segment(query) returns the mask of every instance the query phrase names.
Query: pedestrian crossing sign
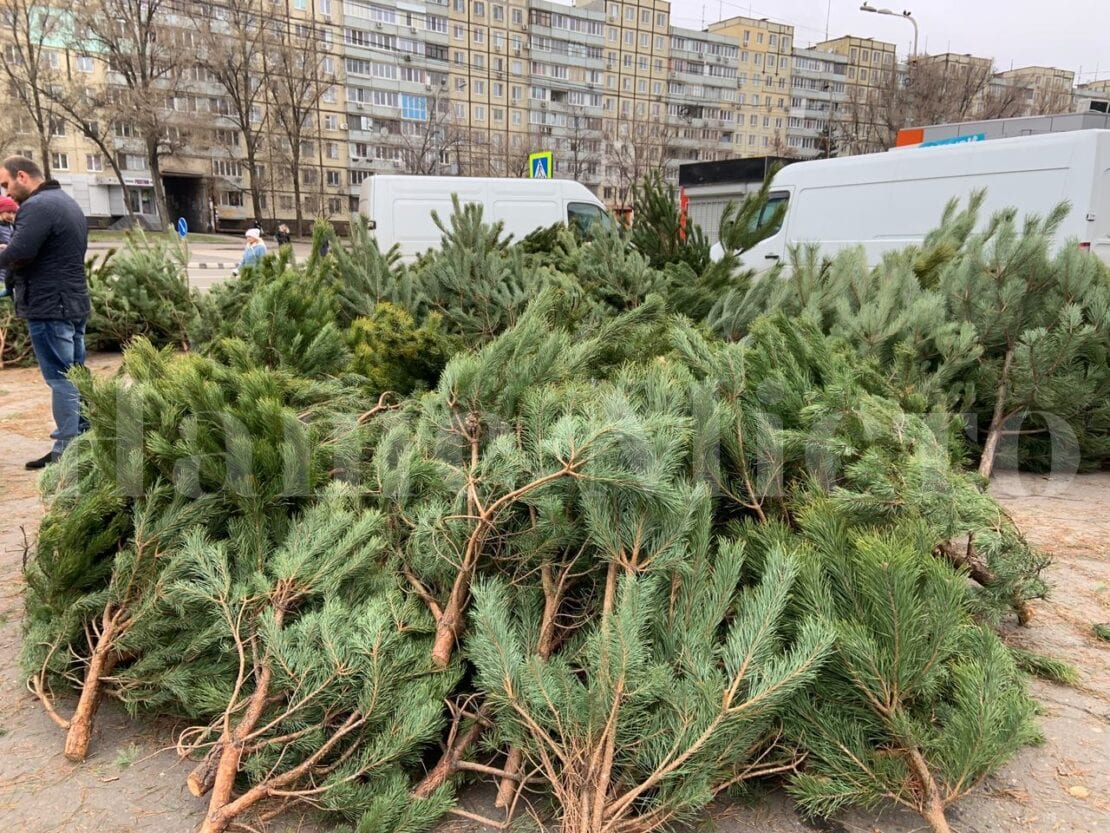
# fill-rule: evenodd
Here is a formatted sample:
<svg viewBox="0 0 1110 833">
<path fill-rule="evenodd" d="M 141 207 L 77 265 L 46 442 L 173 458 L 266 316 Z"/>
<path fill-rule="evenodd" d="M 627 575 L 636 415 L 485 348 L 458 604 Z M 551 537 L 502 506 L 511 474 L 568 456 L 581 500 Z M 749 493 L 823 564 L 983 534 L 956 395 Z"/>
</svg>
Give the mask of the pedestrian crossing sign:
<svg viewBox="0 0 1110 833">
<path fill-rule="evenodd" d="M 538 152 L 530 154 L 529 159 L 529 174 L 531 178 L 544 179 L 548 179 L 552 177 L 553 167 L 553 152 Z"/>
</svg>

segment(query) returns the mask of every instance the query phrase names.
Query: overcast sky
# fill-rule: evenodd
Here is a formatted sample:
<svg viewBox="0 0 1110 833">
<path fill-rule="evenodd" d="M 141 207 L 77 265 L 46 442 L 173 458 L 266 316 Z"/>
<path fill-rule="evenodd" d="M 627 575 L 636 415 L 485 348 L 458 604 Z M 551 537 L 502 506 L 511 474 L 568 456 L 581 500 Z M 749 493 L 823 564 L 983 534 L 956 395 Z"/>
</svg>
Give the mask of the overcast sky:
<svg viewBox="0 0 1110 833">
<path fill-rule="evenodd" d="M 999 69 L 1031 65 L 1055 66 L 1083 73 L 1079 81 L 1094 80 L 1097 65 L 1099 78 L 1110 78 L 1110 0 L 870 0 L 871 6 L 911 11 L 920 28 L 919 49 L 932 53 L 955 52 L 994 58 Z M 742 14 L 789 23 L 796 27 L 796 43 L 805 46 L 824 39 L 827 14 L 831 38 L 846 34 L 877 38 L 896 43 L 900 57 L 909 52 L 914 31 L 908 22 L 859 10 L 860 0 L 733 0 L 672 0 L 672 17 L 675 25 L 702 29 L 702 23 Z"/>
</svg>

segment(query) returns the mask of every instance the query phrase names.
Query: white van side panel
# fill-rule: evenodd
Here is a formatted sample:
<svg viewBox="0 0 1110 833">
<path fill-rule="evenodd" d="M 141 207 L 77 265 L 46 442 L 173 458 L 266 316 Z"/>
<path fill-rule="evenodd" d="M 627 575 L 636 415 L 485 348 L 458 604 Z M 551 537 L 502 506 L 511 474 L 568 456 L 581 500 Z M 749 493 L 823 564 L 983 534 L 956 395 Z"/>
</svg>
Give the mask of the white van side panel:
<svg viewBox="0 0 1110 833">
<path fill-rule="evenodd" d="M 483 217 L 488 222 L 503 222 L 505 232 L 518 240 L 536 229 L 567 221 L 567 206 L 573 202 L 593 204 L 605 212 L 604 206 L 584 185 L 568 180 L 540 180 L 500 178 L 432 177 L 382 175 L 368 178 L 363 184 L 360 196 L 360 211 L 375 223 L 375 237 L 384 250 L 398 244 L 403 257 L 412 258 L 422 252 L 440 246 L 442 235 L 432 216 L 433 210 L 445 224 L 453 211 L 452 194 L 457 194 L 462 204 L 475 203 L 483 205 Z"/>
<path fill-rule="evenodd" d="M 775 258 L 785 258 L 788 246 L 816 242 L 827 256 L 847 247 L 864 246 L 869 262 L 877 263 L 885 252 L 921 242 L 926 234 L 938 225 L 945 207 L 953 197 L 964 203 L 973 192 L 986 189 L 986 197 L 979 216 L 979 228 L 984 228 L 994 213 L 1005 208 L 1016 208 L 1020 216 L 1047 213 L 1063 200 L 1073 206 L 1057 235 L 1056 246 L 1070 239 L 1088 242 L 1110 261 L 1110 196 L 1103 178 L 1110 169 L 1110 131 L 1078 131 L 926 149 L 912 148 L 865 156 L 797 163 L 781 170 L 771 189 L 792 192 L 784 228 L 742 256 L 745 263 L 757 269 L 769 267 Z"/>
</svg>

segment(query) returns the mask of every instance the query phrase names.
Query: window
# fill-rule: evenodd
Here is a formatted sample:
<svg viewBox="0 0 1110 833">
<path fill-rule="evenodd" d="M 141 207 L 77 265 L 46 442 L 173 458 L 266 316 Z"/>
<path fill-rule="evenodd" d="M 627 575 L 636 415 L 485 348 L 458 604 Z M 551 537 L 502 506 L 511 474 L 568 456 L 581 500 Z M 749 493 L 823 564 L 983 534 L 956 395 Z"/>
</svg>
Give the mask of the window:
<svg viewBox="0 0 1110 833">
<path fill-rule="evenodd" d="M 50 132 L 52 137 L 65 137 L 66 133 L 66 127 L 65 122 L 59 119 L 50 119 Z"/>
<path fill-rule="evenodd" d="M 304 11 L 307 7 L 307 0 L 293 0 L 293 5 L 294 9 Z"/>
<path fill-rule="evenodd" d="M 339 214 L 342 210 L 342 198 L 330 197 L 327 201 L 328 210 L 330 214 Z"/>
<path fill-rule="evenodd" d="M 86 170 L 89 172 L 100 172 L 104 170 L 103 164 L 103 160 L 100 154 L 86 154 Z"/>
<path fill-rule="evenodd" d="M 326 170 L 326 182 L 328 186 L 337 187 L 341 186 L 341 172 L 337 170 Z"/>
<path fill-rule="evenodd" d="M 328 114 L 324 116 L 324 129 L 333 131 L 339 129 L 338 116 L 334 114 Z"/>
<path fill-rule="evenodd" d="M 772 33 L 769 37 L 769 45 L 772 47 L 777 47 L 777 35 Z"/>
<path fill-rule="evenodd" d="M 214 175 L 229 177 L 240 177 L 242 174 L 242 169 L 240 163 L 234 160 L 222 159 L 213 159 L 212 166 Z"/>
<path fill-rule="evenodd" d="M 665 13 L 657 13 L 656 18 L 656 26 L 659 28 L 665 28 L 667 24 L 667 19 Z"/>
<path fill-rule="evenodd" d="M 475 0 L 472 5 L 473 12 L 474 16 L 479 17 L 484 17 L 485 11 L 484 6 L 484 2 L 480 2 L 480 0 Z"/>
<path fill-rule="evenodd" d="M 58 170 L 68 170 L 69 166 L 68 158 L 68 154 L 64 153 L 51 153 L 51 168 Z"/>
<path fill-rule="evenodd" d="M 78 56 L 76 59 L 76 70 L 83 73 L 92 73 L 94 70 L 93 58 L 89 56 Z"/>
<path fill-rule="evenodd" d="M 474 109 L 474 116 L 475 120 L 480 122 L 484 122 L 486 118 L 486 108 L 481 105 L 477 105 Z"/>
<path fill-rule="evenodd" d="M 504 7 L 500 5 L 494 5 L 491 7 L 492 19 L 495 21 L 504 21 Z"/>
<path fill-rule="evenodd" d="M 428 117 L 427 104 L 427 98 L 424 96 L 419 96 L 404 94 L 400 95 L 402 114 L 402 118 L 422 121 L 426 121 Z"/>
<path fill-rule="evenodd" d="M 870 63 L 870 50 L 861 50 L 861 61 L 864 63 Z"/>
<path fill-rule="evenodd" d="M 453 38 L 456 40 L 463 40 L 464 36 L 464 26 L 456 24 L 453 29 Z"/>
<path fill-rule="evenodd" d="M 334 160 L 339 158 L 339 147 L 337 143 L 333 142 L 327 142 L 325 145 L 325 154 L 326 158 Z"/>
<path fill-rule="evenodd" d="M 511 10 L 511 19 L 513 24 L 519 25 L 523 25 L 523 10 L 515 8 Z"/>
<path fill-rule="evenodd" d="M 481 44 L 485 42 L 485 30 L 481 28 L 475 28 L 473 32 L 473 42 L 476 44 Z"/>
<path fill-rule="evenodd" d="M 485 95 L 486 91 L 485 84 L 485 80 L 474 80 L 473 91 L 475 95 Z"/>
<path fill-rule="evenodd" d="M 243 193 L 240 191 L 222 191 L 220 194 L 220 205 L 227 207 L 242 207 L 244 203 L 243 198 Z"/>
<path fill-rule="evenodd" d="M 319 175 L 319 169 L 306 167 L 301 169 L 301 179 L 303 185 L 312 186 L 318 185 L 320 180 Z"/>
</svg>

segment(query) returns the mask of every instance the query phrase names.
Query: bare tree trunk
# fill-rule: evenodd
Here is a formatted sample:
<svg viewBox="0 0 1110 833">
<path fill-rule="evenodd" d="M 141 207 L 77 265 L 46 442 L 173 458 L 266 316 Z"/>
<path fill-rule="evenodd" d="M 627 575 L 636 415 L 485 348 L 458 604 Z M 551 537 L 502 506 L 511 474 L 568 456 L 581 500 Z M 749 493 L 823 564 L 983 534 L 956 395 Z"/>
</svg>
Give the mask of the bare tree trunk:
<svg viewBox="0 0 1110 833">
<path fill-rule="evenodd" d="M 996 400 L 991 423 L 982 454 L 979 470 L 980 476 L 989 481 L 992 475 L 997 448 L 1000 442 L 1005 422 L 1008 415 L 1005 406 L 1008 393 L 1008 384 L 1014 356 L 1014 348 L 1011 344 L 1007 349 L 996 393 Z"/>
<path fill-rule="evenodd" d="M 100 700 L 102 679 L 110 674 L 119 657 L 114 648 L 119 623 L 116 615 L 109 616 L 107 610 L 102 621 L 102 631 L 91 656 L 76 710 L 70 722 L 64 749 L 65 758 L 74 762 L 82 762 L 86 759 L 91 736 L 91 728 Z"/>
<path fill-rule="evenodd" d="M 152 138 L 148 137 L 146 141 L 149 167 L 153 186 L 156 210 L 163 230 L 169 229 L 171 222 L 161 175 L 159 151 L 159 142 L 157 137 Z"/>
</svg>

